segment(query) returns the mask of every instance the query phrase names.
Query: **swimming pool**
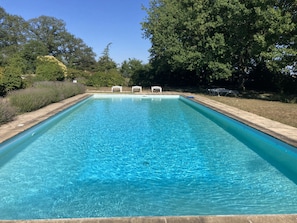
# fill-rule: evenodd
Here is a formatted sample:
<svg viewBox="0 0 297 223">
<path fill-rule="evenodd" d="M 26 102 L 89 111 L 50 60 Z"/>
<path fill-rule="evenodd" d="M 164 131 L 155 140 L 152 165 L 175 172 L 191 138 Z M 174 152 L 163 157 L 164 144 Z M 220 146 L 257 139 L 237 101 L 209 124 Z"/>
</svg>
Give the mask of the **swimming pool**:
<svg viewBox="0 0 297 223">
<path fill-rule="evenodd" d="M 297 157 L 295 149 L 216 112 L 185 98 L 177 96 L 151 96 L 131 95 L 121 96 L 95 95 L 52 118 L 21 135 L 1 144 L 0 163 L 0 219 L 30 219 L 98 217 L 191 215 L 262 214 L 295 213 L 297 209 L 296 161 Z"/>
</svg>

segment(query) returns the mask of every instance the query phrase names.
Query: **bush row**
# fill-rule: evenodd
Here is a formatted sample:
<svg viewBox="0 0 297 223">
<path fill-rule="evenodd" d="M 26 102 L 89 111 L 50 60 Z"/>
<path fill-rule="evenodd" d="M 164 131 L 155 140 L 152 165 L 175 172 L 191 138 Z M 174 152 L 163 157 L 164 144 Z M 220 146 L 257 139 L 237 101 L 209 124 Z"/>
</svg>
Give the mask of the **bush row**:
<svg viewBox="0 0 297 223">
<path fill-rule="evenodd" d="M 1 98 L 0 99 L 0 125 L 1 125 L 8 122 L 13 120 L 17 113 L 15 108 L 10 104 L 8 100 Z"/>
<path fill-rule="evenodd" d="M 0 124 L 2 124 L 10 121 L 14 118 L 17 113 L 21 113 L 30 112 L 36 110 L 45 106 L 85 92 L 85 86 L 80 84 L 75 84 L 68 82 L 36 82 L 33 87 L 25 89 L 12 92 L 4 99 L 0 100 Z"/>
</svg>

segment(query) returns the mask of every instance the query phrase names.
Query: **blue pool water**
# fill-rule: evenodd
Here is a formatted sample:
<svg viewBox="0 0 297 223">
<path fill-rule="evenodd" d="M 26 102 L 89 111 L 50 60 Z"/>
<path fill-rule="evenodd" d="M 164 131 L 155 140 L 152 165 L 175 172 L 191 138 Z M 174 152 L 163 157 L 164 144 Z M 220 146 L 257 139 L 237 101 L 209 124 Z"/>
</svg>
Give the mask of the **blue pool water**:
<svg viewBox="0 0 297 223">
<path fill-rule="evenodd" d="M 141 216 L 209 215 L 244 214 L 267 214 L 296 213 L 297 207 L 297 158 L 296 149 L 256 131 L 246 126 L 182 97 L 172 96 L 149 97 L 145 96 L 119 96 L 95 95 L 53 118 L 0 145 L 0 219 L 32 219 L 98 217 Z"/>
</svg>

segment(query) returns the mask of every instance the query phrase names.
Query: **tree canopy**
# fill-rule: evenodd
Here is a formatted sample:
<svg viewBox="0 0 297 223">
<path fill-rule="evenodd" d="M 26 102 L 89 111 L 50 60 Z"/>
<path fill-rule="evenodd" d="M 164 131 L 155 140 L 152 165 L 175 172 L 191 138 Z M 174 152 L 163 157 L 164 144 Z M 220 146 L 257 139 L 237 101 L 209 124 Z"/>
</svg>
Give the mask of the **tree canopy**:
<svg viewBox="0 0 297 223">
<path fill-rule="evenodd" d="M 244 85 L 244 77 L 249 74 L 259 66 L 265 66 L 269 71 L 285 73 L 288 66 L 296 67 L 296 57 L 297 53 L 296 42 L 296 0 L 252 0 L 248 1 L 242 0 L 186 0 L 182 1 L 176 0 L 151 0 L 148 8 L 144 8 L 147 13 L 147 19 L 141 24 L 146 38 L 150 39 L 152 46 L 150 50 L 153 65 L 159 71 L 159 75 L 171 75 L 175 72 L 181 73 L 179 79 L 188 78 L 184 75 L 192 75 L 202 77 L 208 81 L 231 77 L 235 73 Z"/>
<path fill-rule="evenodd" d="M 24 57 L 28 64 L 27 63 L 28 72 L 32 71 L 35 67 L 36 60 L 37 56 L 43 56 L 48 55 L 56 57 L 57 59 L 61 61 L 69 67 L 81 70 L 93 70 L 96 63 L 95 56 L 96 56 L 92 49 L 85 44 L 82 39 L 76 37 L 66 30 L 66 26 L 64 21 L 53 17 L 46 16 L 42 16 L 25 21 L 23 18 L 6 13 L 4 9 L 0 7 L 0 66 L 4 66 L 7 62 L 7 59 L 14 54 L 19 54 Z"/>
</svg>

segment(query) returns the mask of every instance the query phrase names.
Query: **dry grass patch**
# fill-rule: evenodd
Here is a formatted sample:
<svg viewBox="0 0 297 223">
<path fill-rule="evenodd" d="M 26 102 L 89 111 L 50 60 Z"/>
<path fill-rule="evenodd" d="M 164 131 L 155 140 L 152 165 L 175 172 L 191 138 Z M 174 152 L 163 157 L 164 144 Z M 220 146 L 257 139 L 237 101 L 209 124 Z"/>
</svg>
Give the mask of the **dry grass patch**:
<svg viewBox="0 0 297 223">
<path fill-rule="evenodd" d="M 220 97 L 216 96 L 202 95 L 208 98 L 228 105 L 238 108 L 242 110 L 250 112 L 266 118 L 280 122 L 297 128 L 297 104 L 289 103 L 285 103 L 274 101 L 269 101 L 257 99 L 249 99 L 234 97 Z"/>
</svg>

